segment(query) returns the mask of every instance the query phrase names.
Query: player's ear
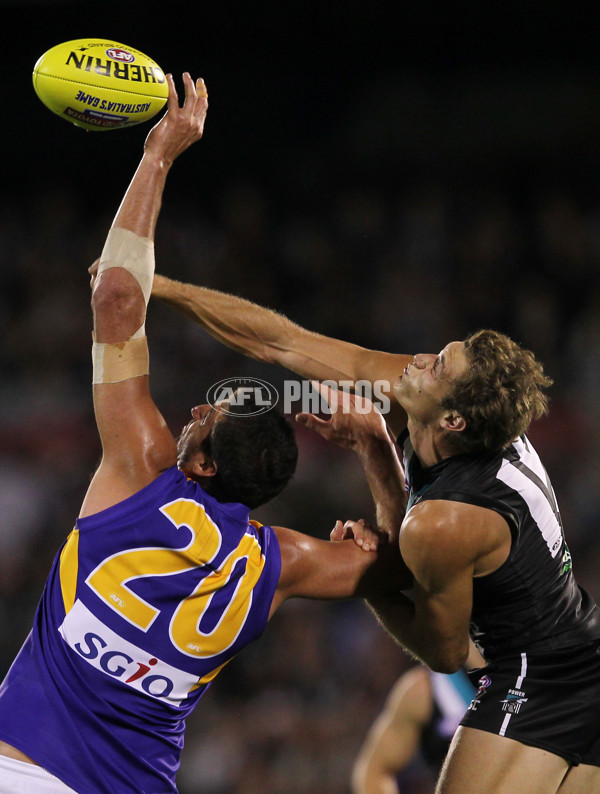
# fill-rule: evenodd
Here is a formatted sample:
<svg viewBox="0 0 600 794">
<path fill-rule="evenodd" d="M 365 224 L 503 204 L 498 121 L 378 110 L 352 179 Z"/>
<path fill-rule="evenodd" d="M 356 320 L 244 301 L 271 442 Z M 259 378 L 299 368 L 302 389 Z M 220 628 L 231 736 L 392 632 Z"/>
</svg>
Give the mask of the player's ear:
<svg viewBox="0 0 600 794">
<path fill-rule="evenodd" d="M 458 432 L 463 431 L 466 427 L 466 422 L 463 416 L 456 411 L 452 410 L 444 413 L 441 420 L 441 425 L 443 429 L 452 432 Z"/>
<path fill-rule="evenodd" d="M 194 479 L 216 476 L 217 471 L 217 465 L 213 458 L 203 451 L 199 451 L 190 458 L 182 468 L 183 471 Z"/>
<path fill-rule="evenodd" d="M 217 463 L 210 457 L 203 461 L 195 461 L 193 466 L 194 470 L 194 474 L 199 477 L 211 477 L 216 475 L 217 471 Z"/>
</svg>

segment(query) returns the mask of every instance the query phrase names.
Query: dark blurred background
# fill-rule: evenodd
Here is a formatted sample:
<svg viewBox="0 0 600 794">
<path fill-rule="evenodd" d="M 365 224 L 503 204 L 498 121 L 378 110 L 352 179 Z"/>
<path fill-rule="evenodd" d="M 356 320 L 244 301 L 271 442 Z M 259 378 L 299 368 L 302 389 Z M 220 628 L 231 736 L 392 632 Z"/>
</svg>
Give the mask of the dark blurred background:
<svg viewBox="0 0 600 794">
<path fill-rule="evenodd" d="M 200 4 L 0 2 L 2 40 L 0 238 L 0 672 L 4 673 L 26 635 L 53 556 L 71 527 L 100 453 L 91 410 L 88 266 L 98 255 L 111 220 L 141 154 L 150 123 L 122 131 L 85 133 L 50 113 L 36 97 L 30 81 L 34 61 L 53 44 L 85 36 L 104 36 L 140 49 L 179 78 L 183 70 L 205 78 L 211 98 L 205 138 L 178 161 L 169 179 L 157 235 L 158 272 L 234 292 L 270 306 L 314 330 L 394 352 L 432 352 L 480 327 L 496 327 L 537 352 L 554 379 L 551 416 L 532 427 L 532 435 L 554 481 L 579 580 L 600 597 L 600 460 L 596 450 L 600 426 L 600 148 L 600 6 L 589 2 L 449 3 L 427 0 L 414 5 L 391 2 L 210 2 Z M 277 614 L 263 638 L 225 668 L 190 722 L 179 783 L 183 794 L 348 794 L 352 759 L 394 680 L 413 663 L 381 630 L 362 604 L 289 603 Z M 254 363 L 216 344 L 186 320 L 161 306 L 149 307 L 153 394 L 175 432 L 218 379 L 249 374 L 281 386 L 285 372 Z M 371 501 L 354 458 L 300 431 L 301 460 L 295 481 L 286 492 L 256 517 L 326 537 L 336 518 L 372 516 Z M 418 761 L 404 777 L 402 792 L 430 792 L 426 771 Z"/>
</svg>

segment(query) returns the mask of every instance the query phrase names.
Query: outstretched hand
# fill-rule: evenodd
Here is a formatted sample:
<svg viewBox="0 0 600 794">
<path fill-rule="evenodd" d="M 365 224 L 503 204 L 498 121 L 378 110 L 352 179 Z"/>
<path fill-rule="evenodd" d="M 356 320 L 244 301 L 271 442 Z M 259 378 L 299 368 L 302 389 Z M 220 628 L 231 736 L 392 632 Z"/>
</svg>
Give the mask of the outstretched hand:
<svg viewBox="0 0 600 794">
<path fill-rule="evenodd" d="M 169 94 L 167 106 L 167 111 L 160 121 L 152 128 L 145 141 L 144 153 L 155 155 L 170 165 L 179 155 L 202 137 L 208 106 L 208 94 L 204 80 L 200 78 L 194 82 L 189 73 L 185 72 L 183 78 L 185 97 L 181 107 L 172 74 L 166 76 L 169 86 Z"/>
<path fill-rule="evenodd" d="M 336 390 L 323 383 L 312 382 L 312 386 L 326 399 L 331 411 L 331 416 L 327 420 L 310 413 L 298 413 L 295 420 L 310 429 L 315 430 L 327 440 L 332 441 L 344 447 L 353 449 L 360 441 L 373 438 L 389 441 L 388 431 L 383 417 L 372 402 L 366 398 L 341 390 Z"/>
</svg>

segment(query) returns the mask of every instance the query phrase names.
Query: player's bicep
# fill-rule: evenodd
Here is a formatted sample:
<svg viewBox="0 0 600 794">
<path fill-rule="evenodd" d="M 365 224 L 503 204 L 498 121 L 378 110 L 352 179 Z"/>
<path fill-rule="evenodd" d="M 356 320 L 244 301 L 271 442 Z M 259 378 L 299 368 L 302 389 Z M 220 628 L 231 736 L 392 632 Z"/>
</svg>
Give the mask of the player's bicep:
<svg viewBox="0 0 600 794">
<path fill-rule="evenodd" d="M 421 732 L 419 726 L 405 719 L 401 724 L 389 721 L 389 715 L 383 713 L 372 726 L 357 759 L 354 776 L 357 786 L 363 785 L 361 791 L 369 792 L 369 786 L 379 785 L 387 779 L 394 779 L 413 759 L 418 751 Z"/>
<path fill-rule="evenodd" d="M 391 693 L 381 717 L 379 728 L 383 760 L 389 768 L 397 771 L 410 762 L 418 750 L 422 730 L 432 713 L 431 691 L 428 679 L 428 674 L 422 666 L 418 666 L 404 675 Z"/>
<path fill-rule="evenodd" d="M 400 541 L 401 554 L 415 577 L 414 595 L 416 620 L 443 646 L 451 652 L 460 653 L 468 639 L 468 631 L 472 608 L 474 563 L 477 555 L 467 524 L 462 522 L 460 514 L 456 515 L 450 503 L 425 502 L 413 508 L 403 525 Z"/>
<path fill-rule="evenodd" d="M 371 727 L 357 758 L 353 778 L 355 789 L 360 792 L 387 790 L 387 781 L 394 781 L 399 773 L 414 759 L 419 749 L 423 728 L 431 717 L 433 706 L 428 674 L 423 666 L 418 666 L 405 673 L 396 684 L 388 697 L 383 709 Z"/>
<path fill-rule="evenodd" d="M 363 551 L 353 540 L 333 541 L 320 540 L 286 528 L 273 527 L 278 537 L 282 560 L 281 575 L 271 613 L 287 598 L 296 597 L 328 599 L 392 597 L 396 594 L 411 587 L 413 583 L 412 574 L 402 562 L 397 544 L 385 544 L 376 551 Z"/>
<path fill-rule="evenodd" d="M 81 516 L 91 515 L 118 503 L 152 482 L 160 472 L 176 463 L 176 444 L 172 434 L 150 396 L 147 375 L 115 383 L 95 384 L 94 389 L 94 407 L 102 448 L 102 459 L 89 487 L 82 506 Z"/>
<path fill-rule="evenodd" d="M 172 434 L 168 428 L 164 419 L 151 397 L 147 374 L 115 383 L 95 384 L 94 389 L 94 410 L 103 450 L 103 458 L 125 466 L 146 465 L 160 470 L 174 463 L 176 458 L 176 445 Z"/>
</svg>

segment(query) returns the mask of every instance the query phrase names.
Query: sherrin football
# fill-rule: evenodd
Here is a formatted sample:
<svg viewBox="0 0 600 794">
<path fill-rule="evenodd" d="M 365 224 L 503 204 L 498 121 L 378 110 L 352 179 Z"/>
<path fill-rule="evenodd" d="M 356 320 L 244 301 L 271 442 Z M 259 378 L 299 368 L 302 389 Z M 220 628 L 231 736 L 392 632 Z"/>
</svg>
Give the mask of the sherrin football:
<svg viewBox="0 0 600 794">
<path fill-rule="evenodd" d="M 38 97 L 50 110 L 79 127 L 89 130 L 108 130 L 129 127 L 149 120 L 163 108 L 168 97 L 168 85 L 164 73 L 154 61 L 135 48 L 107 39 L 82 38 L 56 45 L 43 54 L 34 65 L 33 84 Z"/>
</svg>

